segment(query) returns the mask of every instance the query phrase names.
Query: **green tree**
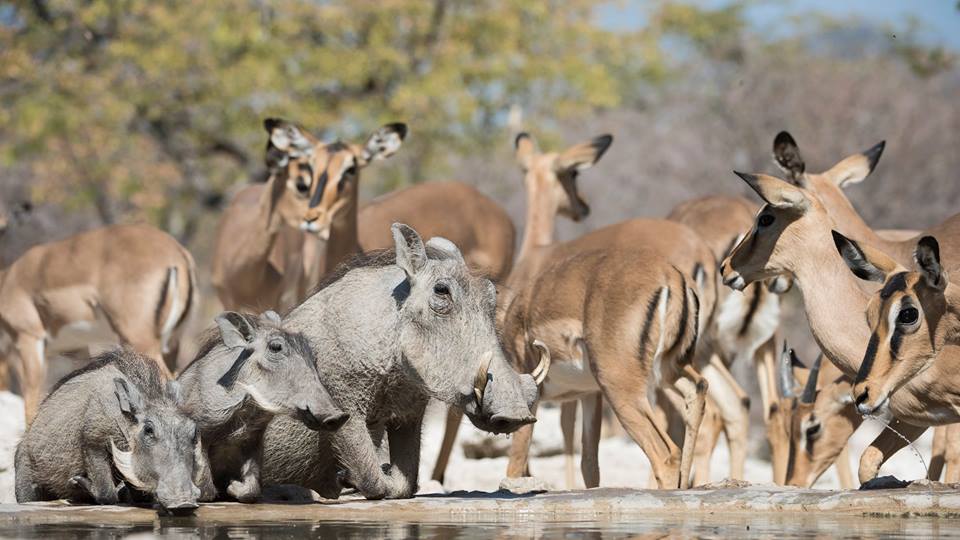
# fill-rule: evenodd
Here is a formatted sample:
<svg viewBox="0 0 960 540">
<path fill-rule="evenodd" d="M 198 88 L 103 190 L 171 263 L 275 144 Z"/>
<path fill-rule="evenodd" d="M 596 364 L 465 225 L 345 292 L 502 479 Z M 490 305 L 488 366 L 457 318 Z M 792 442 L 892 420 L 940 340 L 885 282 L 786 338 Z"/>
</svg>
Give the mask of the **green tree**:
<svg viewBox="0 0 960 540">
<path fill-rule="evenodd" d="M 260 170 L 264 137 L 260 124 L 263 116 L 284 116 L 328 136 L 359 137 L 380 122 L 398 119 L 409 122 L 413 134 L 383 188 L 449 173 L 445 166 L 448 153 L 482 151 L 500 138 L 511 107 L 520 106 L 527 118 L 552 121 L 619 104 L 626 84 L 658 73 L 656 45 L 640 32 L 611 32 L 600 27 L 595 20 L 598 1 L 452 0 L 313 1 L 299 0 L 177 0 L 163 3 L 149 0 L 35 0 L 0 6 L 0 160 L 31 164 L 33 196 L 66 205 L 93 205 L 104 223 L 132 214 L 142 215 L 186 239 L 193 235 L 205 200 Z"/>
</svg>

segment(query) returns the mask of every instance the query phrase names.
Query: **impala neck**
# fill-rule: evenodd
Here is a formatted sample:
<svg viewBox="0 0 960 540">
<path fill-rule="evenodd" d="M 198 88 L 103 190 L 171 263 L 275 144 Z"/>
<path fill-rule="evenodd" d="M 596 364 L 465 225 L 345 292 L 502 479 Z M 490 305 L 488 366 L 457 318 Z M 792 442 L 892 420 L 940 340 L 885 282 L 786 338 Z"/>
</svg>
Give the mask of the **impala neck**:
<svg viewBox="0 0 960 540">
<path fill-rule="evenodd" d="M 863 219 L 843 192 L 828 179 L 818 176 L 809 176 L 808 181 L 834 222 L 837 230 L 846 236 L 856 241 L 865 243 L 879 249 L 903 263 L 910 263 L 912 259 L 912 247 L 908 247 L 906 255 L 907 260 L 903 260 L 904 243 L 888 241 L 877 235 L 874 231 Z"/>
<path fill-rule="evenodd" d="M 278 235 L 284 224 L 282 218 L 276 210 L 272 199 L 273 182 L 283 181 L 271 175 L 260 195 L 256 231 L 252 238 L 243 239 L 258 252 L 269 253 Z"/>
<path fill-rule="evenodd" d="M 528 182 L 526 192 L 527 206 L 524 235 L 517 259 L 517 265 L 522 265 L 534 249 L 554 244 L 555 239 L 555 225 L 557 213 L 556 205 L 550 199 L 539 192 L 534 182 Z"/>
<path fill-rule="evenodd" d="M 352 189 L 348 201 L 337 213 L 331 222 L 330 235 L 326 242 L 322 275 L 328 274 L 332 271 L 341 263 L 347 260 L 359 251 L 358 232 L 358 210 L 357 189 Z"/>
<path fill-rule="evenodd" d="M 805 242 L 807 247 L 815 247 L 815 253 L 808 249 L 792 251 L 803 255 L 794 262 L 793 272 L 802 295 L 805 312 L 813 334 L 818 344 L 830 360 L 848 376 L 855 377 L 869 340 L 870 329 L 864 316 L 869 297 L 859 286 L 858 282 L 835 249 L 828 233 L 814 242 Z"/>
</svg>

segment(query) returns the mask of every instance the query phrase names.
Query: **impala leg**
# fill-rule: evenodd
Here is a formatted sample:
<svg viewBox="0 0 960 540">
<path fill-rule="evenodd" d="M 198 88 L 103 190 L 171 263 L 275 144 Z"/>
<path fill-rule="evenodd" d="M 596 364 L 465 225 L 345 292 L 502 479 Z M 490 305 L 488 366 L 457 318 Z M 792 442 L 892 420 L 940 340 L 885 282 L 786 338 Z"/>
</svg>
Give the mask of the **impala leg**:
<svg viewBox="0 0 960 540">
<path fill-rule="evenodd" d="M 516 478 L 526 476 L 531 476 L 529 466 L 529 453 L 534 424 L 526 424 L 513 433 L 510 449 L 508 455 L 508 465 L 506 475 L 509 478 Z M 538 403 L 534 403 L 531 412 L 535 417 Z"/>
<path fill-rule="evenodd" d="M 565 467 L 566 487 L 569 489 L 574 489 L 574 461 L 573 457 L 574 449 L 574 436 L 577 407 L 577 401 L 569 401 L 561 404 L 561 413 L 560 420 L 564 447 Z"/>
<path fill-rule="evenodd" d="M 934 431 L 931 452 L 931 456 L 928 471 L 928 480 L 935 481 L 939 481 L 944 468 L 945 461 L 946 439 L 946 426 L 935 426 Z"/>
<path fill-rule="evenodd" d="M 601 384 L 604 391 L 604 397 L 610 404 L 615 414 L 626 432 L 641 448 L 648 458 L 651 466 L 652 476 L 659 488 L 674 488 L 678 485 L 679 475 L 679 449 L 667 433 L 663 420 L 654 412 L 653 407 L 645 395 L 637 396 L 635 392 L 613 390 Z"/>
<path fill-rule="evenodd" d="M 905 440 L 886 427 L 864 452 L 861 457 L 858 474 L 860 483 L 862 484 L 876 477 L 881 466 L 895 453 L 908 444 Z M 906 424 L 898 420 L 893 420 L 890 425 L 912 443 L 928 428 Z"/>
<path fill-rule="evenodd" d="M 845 444 L 837 458 L 835 464 L 836 472 L 841 489 L 854 489 L 854 485 L 851 466 L 850 465 L 848 446 Z"/>
<path fill-rule="evenodd" d="M 46 375 L 45 342 L 43 338 L 20 332 L 14 339 L 15 353 L 10 356 L 13 361 L 13 371 L 18 380 L 24 403 L 26 421 L 28 426 L 36 414 L 42 394 Z"/>
<path fill-rule="evenodd" d="M 694 452 L 693 477 L 693 486 L 699 486 L 710 481 L 710 461 L 722 429 L 722 421 L 717 406 L 708 395 L 703 421 L 698 436 Z"/>
<path fill-rule="evenodd" d="M 746 456 L 748 440 L 749 420 L 749 398 L 717 355 L 713 355 L 709 364 L 703 368 L 703 377 L 709 382 L 708 393 L 713 399 L 723 422 L 723 428 L 727 436 L 730 455 L 730 464 L 729 477 L 735 479 L 742 479 Z"/>
<path fill-rule="evenodd" d="M 708 382 L 690 365 L 685 365 L 683 369 L 683 374 L 674 384 L 675 388 L 680 392 L 684 400 L 684 406 L 683 413 L 685 425 L 685 431 L 681 452 L 679 488 L 684 489 L 689 487 L 689 479 L 697 436 L 704 413 L 706 396 L 708 389 Z"/>
<path fill-rule="evenodd" d="M 945 474 L 944 481 L 948 483 L 955 483 L 960 482 L 960 424 L 952 424 L 945 427 Z"/>
<path fill-rule="evenodd" d="M 769 420 L 769 415 L 771 411 L 771 405 L 779 399 L 776 389 L 776 375 L 775 366 L 776 356 L 775 337 L 770 337 L 772 338 L 760 346 L 754 353 L 753 360 L 758 383 L 760 388 L 763 411 L 765 421 Z"/>
<path fill-rule="evenodd" d="M 599 468 L 598 453 L 602 422 L 602 398 L 600 393 L 595 393 L 581 399 L 582 419 L 582 436 L 581 471 L 585 487 L 589 489 L 599 486 L 600 473 Z"/>
<path fill-rule="evenodd" d="M 462 410 L 456 407 L 449 407 L 447 410 L 445 428 L 442 443 L 432 475 L 432 480 L 439 482 L 443 484 L 445 476 L 445 471 L 448 465 L 456 439 L 457 433 L 462 420 L 463 414 Z"/>
<path fill-rule="evenodd" d="M 10 372 L 9 359 L 5 356 L 0 357 L 0 391 L 10 391 Z"/>
<path fill-rule="evenodd" d="M 778 485 L 786 485 L 792 451 L 790 438 L 791 408 L 790 399 L 783 399 L 771 404 L 767 416 L 766 429 L 768 441 L 771 447 L 771 461 L 773 469 L 773 482 Z"/>
</svg>

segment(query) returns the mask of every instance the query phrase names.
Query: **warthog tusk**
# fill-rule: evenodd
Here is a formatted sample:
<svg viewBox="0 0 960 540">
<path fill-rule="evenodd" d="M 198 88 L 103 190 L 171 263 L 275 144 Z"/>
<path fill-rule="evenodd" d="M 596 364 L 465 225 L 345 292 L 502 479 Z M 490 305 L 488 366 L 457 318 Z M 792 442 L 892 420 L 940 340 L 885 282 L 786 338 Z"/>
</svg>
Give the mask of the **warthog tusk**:
<svg viewBox="0 0 960 540">
<path fill-rule="evenodd" d="M 123 451 L 119 449 L 111 438 L 110 444 L 112 457 L 114 464 L 126 481 L 135 487 L 141 489 L 145 489 L 145 483 L 137 477 L 133 463 L 133 455 L 131 451 Z"/>
<path fill-rule="evenodd" d="M 478 407 L 482 407 L 484 392 L 487 384 L 489 368 L 493 357 L 493 353 L 488 351 L 483 357 L 475 377 L 474 386 L 474 393 Z"/>
<path fill-rule="evenodd" d="M 534 340 L 532 346 L 540 352 L 540 362 L 531 374 L 537 385 L 540 385 L 545 379 L 551 364 L 551 356 L 548 348 L 541 340 Z"/>
</svg>

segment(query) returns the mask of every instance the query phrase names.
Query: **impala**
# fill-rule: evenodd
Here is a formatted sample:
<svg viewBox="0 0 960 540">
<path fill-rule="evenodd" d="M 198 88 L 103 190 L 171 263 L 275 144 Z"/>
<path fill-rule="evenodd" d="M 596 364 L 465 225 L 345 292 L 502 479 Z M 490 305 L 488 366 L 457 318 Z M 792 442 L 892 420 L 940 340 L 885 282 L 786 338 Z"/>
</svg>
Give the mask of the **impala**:
<svg viewBox="0 0 960 540">
<path fill-rule="evenodd" d="M 520 290 L 531 278 L 523 270 L 533 274 L 537 272 L 533 268 L 542 249 L 554 243 L 556 218 L 558 214 L 577 222 L 589 215 L 589 207 L 578 191 L 577 183 L 579 174 L 594 165 L 604 154 L 612 142 L 612 137 L 608 135 L 599 136 L 587 142 L 574 145 L 560 152 L 540 152 L 533 136 L 522 132 L 515 138 L 515 153 L 517 161 L 524 173 L 524 185 L 527 197 L 527 205 L 524 234 L 520 248 L 515 272 L 510 276 L 499 302 L 501 307 L 505 306 L 514 292 Z M 449 458 L 462 417 L 459 409 L 449 408 L 445 433 L 432 478 L 442 483 Z M 568 487 L 572 484 L 573 445 L 572 440 L 572 422 L 565 422 L 564 427 Z M 576 402 L 571 401 L 563 404 L 565 418 L 575 418 Z"/>
<path fill-rule="evenodd" d="M 855 378 L 870 332 L 862 316 L 867 307 L 868 297 L 851 274 L 836 249 L 832 232 L 834 222 L 818 196 L 812 192 L 770 176 L 738 173 L 761 197 L 766 203 L 758 214 L 753 228 L 723 263 L 724 283 L 741 289 L 746 283 L 786 273 L 794 277 L 803 296 L 806 314 L 815 338 L 827 357 L 851 379 Z M 875 477 L 879 465 L 906 443 L 890 430 L 885 430 L 861 458 L 859 478 L 863 482 Z M 954 232 L 960 229 L 960 218 L 954 217 L 933 229 L 945 238 L 958 237 Z M 894 427 L 909 438 L 918 436 L 925 428 L 897 421 Z"/>
<path fill-rule="evenodd" d="M 176 355 L 180 336 L 191 309 L 196 303 L 195 266 L 191 255 L 169 235 L 147 225 L 115 225 L 79 234 L 63 240 L 33 247 L 0 273 L 0 334 L 7 338 L 8 350 L 6 356 L 21 387 L 28 423 L 36 413 L 46 375 L 45 350 L 47 342 L 66 326 L 81 325 L 103 317 L 122 341 L 156 361 L 165 375 L 169 376 L 176 367 Z"/>
<path fill-rule="evenodd" d="M 719 433 L 713 430 L 723 429 L 727 438 L 730 455 L 730 478 L 742 479 L 746 459 L 749 425 L 749 397 L 729 372 L 729 367 L 739 359 L 753 361 L 760 386 L 764 412 L 768 411 L 770 403 L 774 341 L 774 334 L 779 324 L 780 305 L 778 296 L 761 283 L 755 283 L 742 292 L 723 287 L 720 291 L 713 323 L 703 337 L 711 352 L 710 363 L 702 368 L 702 374 L 710 383 L 710 403 L 717 407 L 722 423 L 709 422 L 701 429 L 703 444 L 698 446 L 694 485 L 709 482 L 709 461 Z M 666 218 L 688 225 L 705 240 L 713 252 L 716 264 L 723 260 L 745 230 L 749 229 L 756 211 L 755 205 L 740 197 L 708 196 L 681 203 Z M 771 289 L 785 290 L 781 279 L 771 281 Z"/>
</svg>

